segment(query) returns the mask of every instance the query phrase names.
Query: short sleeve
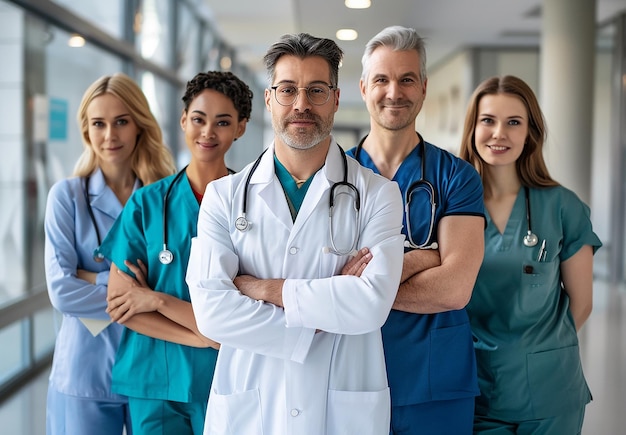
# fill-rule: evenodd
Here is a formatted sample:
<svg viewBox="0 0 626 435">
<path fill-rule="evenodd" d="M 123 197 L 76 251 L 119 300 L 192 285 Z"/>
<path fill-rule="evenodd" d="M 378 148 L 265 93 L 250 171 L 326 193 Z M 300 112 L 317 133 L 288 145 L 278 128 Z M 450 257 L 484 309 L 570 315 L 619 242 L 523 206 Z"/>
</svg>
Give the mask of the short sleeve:
<svg viewBox="0 0 626 435">
<path fill-rule="evenodd" d="M 469 215 L 484 216 L 484 207 L 482 182 L 478 173 L 469 163 L 459 159 L 455 170 L 451 174 L 447 184 L 442 183 L 445 187 L 447 191 L 440 197 L 445 198 L 444 211 L 443 216 L 458 215 Z"/>
<path fill-rule="evenodd" d="M 561 261 L 565 261 L 572 256 L 585 245 L 591 245 L 594 253 L 603 245 L 600 240 L 593 230 L 590 215 L 590 208 L 573 192 L 563 188 L 563 195 L 561 207 L 561 220 L 563 223 L 563 244 L 560 255 Z"/>
</svg>

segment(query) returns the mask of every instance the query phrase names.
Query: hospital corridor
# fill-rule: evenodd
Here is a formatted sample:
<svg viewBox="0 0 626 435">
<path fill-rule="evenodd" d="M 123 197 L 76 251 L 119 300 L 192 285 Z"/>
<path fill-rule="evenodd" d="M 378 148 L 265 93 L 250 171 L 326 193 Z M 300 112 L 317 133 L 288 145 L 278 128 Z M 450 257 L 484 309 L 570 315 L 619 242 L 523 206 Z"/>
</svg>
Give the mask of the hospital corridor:
<svg viewBox="0 0 626 435">
<path fill-rule="evenodd" d="M 570 297 L 585 297 L 585 311 L 589 306 L 590 250 L 584 253 L 587 267 L 562 267 L 562 263 L 543 262 L 549 250 L 559 262 L 566 257 L 559 254 L 572 246 L 571 241 L 584 239 L 582 227 L 564 229 L 556 242 L 541 233 L 547 232 L 545 221 L 554 218 L 555 223 L 568 221 L 570 215 L 585 223 L 586 232 L 594 235 L 595 245 L 603 244 L 593 258 L 593 309 L 584 326 L 578 332 L 582 368 L 593 399 L 586 407 L 582 433 L 585 435 L 626 435 L 626 0 L 0 0 L 0 435 L 45 435 L 48 382 L 56 348 L 80 357 L 97 353 L 84 351 L 82 343 L 92 343 L 90 333 L 97 329 L 95 342 L 113 336 L 111 343 L 133 333 L 143 339 L 148 333 L 144 330 L 135 334 L 115 321 L 111 324 L 110 314 L 115 307 L 104 311 L 108 303 L 102 296 L 116 292 L 115 282 L 121 275 L 109 275 L 111 265 L 97 256 L 103 246 L 106 254 L 108 232 L 115 225 L 131 225 L 123 219 L 115 220 L 125 210 L 131 215 L 135 199 L 150 190 L 144 184 L 163 186 L 163 174 L 170 173 L 173 180 L 166 194 L 153 197 L 167 199 L 171 193 L 170 211 L 178 213 L 168 218 L 167 206 L 154 205 L 157 212 L 146 214 L 149 218 L 136 220 L 147 223 L 157 236 L 143 229 L 124 239 L 146 240 L 146 257 L 158 267 L 168 267 L 182 276 L 188 270 L 181 254 L 189 254 L 184 243 L 191 242 L 188 236 L 190 228 L 199 228 L 196 219 L 203 214 L 189 212 L 204 204 L 213 205 L 211 198 L 202 202 L 208 181 L 218 179 L 228 172 L 237 174 L 231 180 L 243 175 L 243 170 L 267 150 L 280 144 L 299 110 L 312 111 L 311 119 L 323 120 L 326 133 L 307 145 L 306 151 L 325 143 L 328 136 L 338 145 L 332 148 L 338 155 L 345 156 L 343 188 L 348 178 L 348 168 L 357 168 L 357 174 L 362 174 L 359 165 L 347 157 L 361 143 L 363 159 L 378 162 L 378 154 L 370 154 L 374 145 L 386 150 L 382 153 L 394 157 L 406 151 L 406 154 L 415 154 L 416 167 L 406 165 L 400 160 L 386 166 L 396 171 L 390 177 L 386 172 L 379 172 L 394 181 L 403 178 L 397 175 L 405 168 L 407 186 L 412 186 L 402 193 L 402 183 L 399 184 L 402 195 L 397 196 L 398 219 L 403 209 L 405 234 L 428 229 L 426 240 L 411 236 L 406 247 L 422 248 L 427 246 L 453 247 L 439 250 L 438 263 L 433 266 L 446 271 L 432 280 L 447 290 L 453 286 L 446 287 L 449 278 L 466 277 L 461 261 L 454 269 L 462 272 L 449 274 L 445 266 L 452 264 L 443 260 L 450 256 L 469 262 L 474 259 L 477 268 L 480 262 L 474 252 L 468 252 L 468 256 L 458 255 L 457 252 L 475 251 L 483 229 L 475 222 L 473 238 L 463 225 L 439 225 L 440 219 L 480 215 L 483 201 L 488 204 L 493 199 L 486 193 L 500 190 L 478 188 L 488 186 L 490 177 L 484 174 L 503 174 L 485 166 L 505 166 L 505 176 L 500 178 L 511 191 L 522 188 L 541 189 L 554 184 L 523 176 L 528 168 L 518 159 L 541 156 L 527 166 L 547 168 L 551 177 L 578 197 L 576 201 L 589 207 L 590 213 L 553 213 L 551 206 L 539 207 L 547 202 L 534 196 L 534 203 L 527 192 L 524 200 L 519 198 L 519 208 L 525 204 L 525 213 L 520 212 L 521 219 L 513 222 L 525 222 L 514 246 L 524 249 L 523 245 L 539 251 L 539 256 L 531 254 L 537 265 L 515 269 L 518 263 L 510 262 L 513 271 L 520 270 L 522 286 L 541 288 L 539 267 L 553 270 L 553 292 L 544 292 L 543 295 L 557 295 L 560 319 L 570 320 L 563 301 L 562 282 L 567 282 L 567 288 L 576 288 Z M 508 258 L 495 248 L 484 251 L 491 254 L 488 279 L 482 275 L 485 285 L 471 286 L 469 279 L 456 286 L 464 291 L 462 300 L 453 309 L 447 299 L 449 293 L 437 292 L 437 302 L 426 307 L 432 311 L 420 311 L 423 305 L 414 310 L 414 318 L 425 319 L 455 312 L 464 316 L 461 306 L 468 299 L 471 288 L 483 291 L 469 303 L 468 313 L 474 301 L 491 318 L 500 317 L 504 339 L 495 343 L 516 343 L 491 367 L 499 375 L 507 371 L 498 369 L 509 364 L 507 375 L 524 373 L 517 378 L 531 385 L 531 370 L 517 369 L 510 355 L 520 356 L 516 361 L 526 365 L 533 357 L 521 344 L 521 340 L 511 340 L 512 335 L 529 336 L 543 326 L 527 311 L 507 315 L 506 306 L 511 301 L 511 306 L 523 299 L 535 303 L 536 311 L 551 311 L 550 303 L 538 302 L 537 294 L 519 290 L 519 298 L 509 296 L 506 291 L 493 291 L 496 279 L 501 277 L 504 284 L 497 285 L 517 291 L 516 275 L 503 273 L 500 265 Z M 79 165 L 92 157 L 81 159 L 81 156 L 105 150 L 90 142 L 89 130 L 98 128 L 99 122 L 90 123 L 87 111 L 101 95 L 92 95 L 91 103 L 86 101 L 92 87 L 113 77 L 126 77 L 141 97 L 143 112 L 151 121 L 147 127 L 128 116 L 134 122 L 119 123 L 130 128 L 125 130 L 126 143 L 133 143 L 121 153 L 124 159 L 119 168 L 116 161 L 104 161 L 118 183 L 106 180 L 101 155 L 93 158 L 92 166 Z M 304 257 L 288 257 L 316 271 L 310 260 L 313 255 L 336 255 L 343 262 L 342 255 L 361 248 L 359 234 L 363 231 L 367 236 L 385 234 L 385 232 L 371 230 L 369 223 L 358 219 L 368 217 L 373 203 L 382 204 L 380 198 L 369 202 L 371 188 L 355 189 L 347 197 L 364 208 L 352 207 L 356 217 L 347 215 L 337 206 L 333 224 L 334 197 L 324 202 L 323 214 L 317 208 L 305 207 L 308 213 L 302 220 L 314 224 L 306 229 L 316 236 L 305 239 L 325 247 L 318 249 L 314 245 L 297 246 L 290 236 L 291 245 L 283 251 L 292 256 L 301 253 Z M 482 141 L 476 155 L 487 148 L 494 161 L 471 162 L 468 149 L 478 148 L 476 131 L 482 132 L 482 137 L 495 137 L 495 127 L 485 127 L 491 114 L 479 113 L 480 89 L 486 81 L 513 76 L 523 84 L 540 110 L 522 107 L 522 117 L 528 115 L 529 123 L 514 142 L 507 137 L 501 143 Z M 326 64 L 321 63 L 324 81 L 319 77 L 276 79 L 276 69 L 264 63 L 265 55 L 270 58 L 275 43 L 288 35 L 331 41 L 338 49 L 329 83 L 326 82 Z M 431 400 L 434 397 L 441 399 L 431 385 L 437 385 L 432 379 L 423 382 L 404 382 L 409 374 L 446 374 L 440 377 L 453 378 L 448 373 L 469 373 L 463 380 L 473 379 L 476 372 L 453 369 L 446 373 L 442 361 L 467 361 L 476 348 L 480 349 L 479 335 L 475 333 L 475 344 L 471 345 L 470 323 L 463 318 L 466 334 L 454 333 L 454 338 L 465 337 L 465 346 L 451 346 L 449 341 L 440 341 L 448 349 L 465 349 L 463 358 L 447 358 L 450 353 L 442 352 L 439 361 L 431 353 L 413 345 L 414 353 L 438 367 L 438 370 L 415 368 L 403 342 L 396 348 L 407 371 L 396 370 L 394 379 L 401 380 L 392 388 L 391 398 L 404 386 L 418 385 L 435 407 L 441 407 L 442 400 Z M 420 65 L 399 74 L 391 68 L 404 69 L 403 62 L 379 61 L 387 69 L 369 75 L 368 41 L 374 41 L 383 28 L 409 28 L 424 47 L 423 53 L 419 49 L 408 65 Z M 233 192 L 246 191 L 243 201 L 231 200 L 238 206 L 239 218 L 233 217 L 233 229 L 247 230 L 247 210 L 253 223 L 262 209 L 263 195 L 256 195 L 258 180 L 267 173 L 274 183 L 296 178 L 299 208 L 308 190 L 298 190 L 304 181 L 316 189 L 323 183 L 308 181 L 295 177 L 296 171 L 282 170 L 279 153 L 266 153 L 248 193 L 248 186 L 244 189 L 233 188 Z M 116 344 L 107 343 L 105 358 L 81 365 L 92 369 L 85 372 L 94 376 L 72 377 L 64 374 L 59 375 L 64 380 L 84 382 L 87 389 L 78 391 L 89 397 L 95 391 L 108 399 L 117 400 L 117 406 L 127 399 L 118 395 L 129 394 L 111 389 L 112 369 L 100 370 L 100 363 L 112 365 L 123 360 Z M 219 122 L 221 128 L 228 123 L 229 133 L 211 133 L 220 138 L 215 144 L 206 139 L 214 123 L 207 122 L 205 128 L 194 125 L 201 122 L 186 112 L 197 96 L 204 93 L 218 97 L 215 102 L 209 100 L 188 113 L 218 112 L 225 106 L 239 117 L 236 129 L 233 129 L 235 123 Z M 583 400 L 589 399 L 577 362 L 574 364 L 577 381 L 569 383 L 571 388 L 552 388 L 546 373 L 553 373 L 556 365 L 576 358 L 552 357 L 550 367 L 533 383 L 544 390 L 555 390 L 575 401 L 578 410 L 574 420 L 578 428 Z M 263 250 L 259 246 L 283 249 L 275 232 L 268 230 L 264 222 L 255 228 L 264 228 L 265 232 L 250 233 L 241 239 L 252 246 L 249 251 L 255 253 L 249 264 L 280 265 L 273 254 L 268 254 L 272 261 L 263 259 Z M 232 84 L 225 85 L 232 92 L 245 96 L 240 101 L 248 115 L 243 116 L 233 97 L 205 88 L 195 94 L 191 91 L 198 76 L 236 77 L 247 91 L 237 92 Z M 548 412 L 552 404 L 567 406 L 565 401 L 540 393 L 534 395 L 519 392 L 523 389 L 507 379 L 501 383 L 518 395 L 499 394 L 499 399 L 512 397 L 520 403 Z M 465 174 L 473 175 L 475 183 L 456 175 L 447 176 L 439 164 L 427 159 L 425 149 L 430 149 L 428 156 L 453 156 L 448 161 L 460 161 L 456 156 L 475 164 L 478 174 L 468 164 Z M 566 334 L 550 334 L 555 350 L 574 349 L 576 329 L 572 321 Z M 102 187 L 111 199 L 116 194 L 119 201 L 110 202 L 115 206 L 115 213 L 108 213 L 91 206 L 90 197 L 101 198 L 95 189 Z M 154 171 L 147 183 L 136 166 L 139 154 L 154 156 L 160 150 L 159 158 L 148 159 L 161 168 Z M 178 384 L 177 394 L 193 396 L 199 378 L 183 367 L 177 371 L 190 383 Z M 203 322 L 194 323 L 188 310 L 176 317 L 187 326 L 184 331 L 205 345 L 206 338 L 196 330 Z M 196 156 L 197 149 L 219 149 L 220 174 Z M 468 429 L 472 424 L 473 411 L 471 407 L 477 387 L 449 388 L 470 395 L 464 398 L 465 422 Z M 150 376 L 125 376 L 132 370 L 137 370 L 139 360 L 142 369 L 151 370 L 153 360 L 138 359 L 124 366 L 127 369 L 120 378 L 141 381 Z M 179 280 L 177 275 L 173 280 L 181 289 L 177 309 L 190 310 L 188 280 Z M 367 331 L 375 335 L 387 315 L 387 306 L 382 304 L 378 316 L 350 316 L 358 321 L 380 320 Z M 207 316 L 208 310 L 221 306 L 212 304 L 199 308 L 196 302 L 195 320 L 200 318 L 199 312 L 222 328 L 223 322 L 215 322 L 221 313 L 228 312 L 218 309 Z M 395 123 L 405 112 L 412 112 L 400 127 L 380 126 L 384 124 L 376 119 L 376 111 L 387 114 Z M 519 417 L 520 406 L 510 405 L 515 418 L 559 425 L 558 419 L 539 418 L 537 413 L 529 418 Z M 390 263 L 400 265 L 401 241 L 397 232 L 391 235 L 397 239 L 398 250 L 379 257 Z M 235 270 L 247 275 L 245 262 L 238 256 L 242 251 L 233 243 L 236 254 L 229 257 Z M 521 107 L 516 100 L 500 93 L 507 94 L 506 89 L 493 92 L 498 98 L 487 92 L 487 101 L 513 101 L 512 107 Z M 354 307 L 374 306 L 368 298 L 364 306 L 354 303 L 363 292 L 341 293 L 358 296 L 343 304 L 359 315 L 362 311 Z M 201 161 L 198 179 L 210 172 L 215 172 L 210 180 L 203 179 L 194 186 L 189 170 L 195 170 L 194 162 Z M 314 175 L 304 174 L 309 181 L 328 170 L 326 160 L 306 159 L 316 162 Z M 501 123 L 504 136 L 514 133 L 513 124 L 522 125 L 519 121 L 510 122 L 516 116 L 496 116 L 509 121 Z M 241 286 L 230 285 L 240 277 L 221 280 L 237 296 L 251 296 Z M 287 230 L 291 223 L 300 231 L 297 212 L 287 195 L 293 223 L 286 211 Z M 335 246 L 333 227 L 339 232 L 338 246 L 346 237 L 353 236 L 349 249 Z M 378 364 L 379 392 L 385 392 L 385 365 Z M 215 243 L 223 233 L 214 231 L 206 245 L 212 248 L 228 245 L 229 243 Z M 398 288 L 390 285 L 392 273 L 378 273 L 381 287 Z M 410 50 L 389 50 L 388 56 L 380 59 L 402 59 Z M 52 240 L 56 231 L 63 234 L 58 239 L 70 259 L 68 262 Z M 475 310 L 471 326 L 475 332 L 481 329 L 480 309 Z M 158 137 L 154 148 L 142 146 L 152 133 L 143 135 L 149 129 Z M 181 211 L 176 204 L 188 193 L 192 207 Z M 117 407 L 115 424 L 122 428 L 124 416 L 124 405 Z M 72 337 L 81 337 L 67 345 L 67 325 L 78 325 Z M 331 267 L 325 276 L 311 278 L 335 282 L 337 272 Z M 537 128 L 537 113 L 543 115 L 548 137 L 543 141 L 543 127 Z M 163 328 L 167 337 L 155 337 L 169 347 L 169 333 L 181 331 L 169 327 Z M 81 188 L 68 188 L 65 196 L 60 196 L 56 186 L 73 183 Z M 323 305 L 321 319 L 344 319 L 347 316 L 328 315 L 327 305 Z M 353 376 L 335 376 L 341 380 L 358 378 L 352 361 L 346 364 Z M 232 328 L 227 331 L 253 331 L 254 342 L 259 341 L 258 328 Z M 205 378 L 206 388 L 202 387 L 202 394 L 206 395 L 195 401 L 204 404 L 212 377 Z M 400 207 L 400 196 L 405 203 L 412 200 L 419 213 L 409 212 L 409 207 Z M 564 379 L 572 379 L 567 369 L 560 370 L 563 375 L 554 384 L 563 387 Z M 107 96 L 108 106 L 125 107 L 123 101 Z M 405 414 L 424 425 L 422 416 L 412 409 Z M 276 176 L 262 165 L 275 158 Z M 278 322 L 278 330 L 292 332 L 288 320 Z M 63 404 L 74 401 L 73 392 L 63 391 Z M 75 413 L 71 415 L 86 415 L 84 425 L 91 426 L 93 413 Z M 195 345 L 184 341 L 177 350 L 182 354 Z M 307 325 L 311 338 L 315 330 L 331 331 L 318 325 Z M 369 359 L 384 362 L 381 340 L 374 341 L 382 357 Z M 428 332 L 421 335 L 425 344 L 437 341 Z M 184 366 L 185 363 L 171 364 L 164 358 L 155 366 Z M 78 311 L 63 311 L 59 293 L 70 307 Z M 106 371 L 107 375 L 101 377 L 107 383 L 105 388 L 93 380 Z M 422 322 L 448 328 L 459 323 Z M 310 125 L 301 128 L 319 128 L 323 121 L 301 123 Z M 178 187 L 187 182 L 192 187 L 184 190 L 171 189 L 175 182 Z M 360 281 L 340 281 L 369 285 L 373 282 L 362 277 Z M 402 405 L 423 405 L 419 400 L 408 399 Z M 310 216 L 323 216 L 322 224 L 330 227 L 330 232 Z M 516 330 L 511 320 L 523 319 L 525 323 Z M 430 213 L 430 225 L 419 214 L 425 210 Z M 286 316 L 290 312 L 284 303 L 283 309 L 273 311 Z M 407 104 L 386 104 L 391 99 L 408 101 Z M 246 349 L 257 357 L 267 350 Z M 376 291 L 391 301 L 393 294 L 384 291 Z M 72 319 L 60 330 L 64 314 Z M 483 328 L 486 336 L 495 331 L 498 327 Z M 361 269 L 365 274 L 380 270 L 375 267 Z M 417 336 L 405 332 L 396 335 L 413 339 Z M 473 209 L 453 208 L 471 202 Z M 449 236 L 452 228 L 465 237 Z M 300 144 L 284 146 L 291 153 Z M 578 388 L 583 398 L 568 393 Z M 87 318 L 89 332 L 79 323 Z M 389 134 L 377 143 L 377 133 Z M 411 228 L 411 213 L 419 223 Z M 486 230 L 491 227 L 491 213 L 487 217 Z M 135 244 L 108 243 L 125 248 Z M 124 190 L 124 199 L 111 186 Z M 380 402 L 380 409 L 387 411 L 387 402 Z M 273 244 L 264 244 L 265 239 L 254 237 L 269 237 Z M 408 191 L 414 188 L 421 194 L 413 196 Z M 223 272 L 229 267 L 207 268 Z M 481 384 L 486 398 L 490 389 Z M 518 180 L 508 183 L 518 170 Z M 224 350 L 220 359 L 220 365 L 228 354 Z M 203 335 L 215 335 L 214 329 L 204 332 Z M 548 398 L 538 405 L 534 398 Z M 230 344 L 222 339 L 222 351 Z M 284 278 L 287 275 L 270 274 L 274 278 Z M 298 414 L 300 409 L 282 407 Z M 64 366 L 70 369 L 79 358 Z M 367 80 L 377 78 L 368 89 Z M 422 155 L 410 151 L 421 147 Z M 328 110 L 328 114 L 316 115 L 317 111 Z M 420 140 L 413 142 L 413 129 Z M 533 244 L 523 240 L 533 235 Z M 393 347 L 386 341 L 385 353 Z M 217 356 L 212 356 L 211 374 Z M 282 193 L 271 197 L 283 200 Z M 271 222 L 280 222 L 275 213 Z M 84 221 L 79 225 L 77 216 L 81 215 Z M 550 243 L 558 245 L 558 250 L 549 247 Z M 545 358 L 546 348 L 538 349 Z M 282 299 L 282 288 L 275 292 Z M 104 432 L 109 432 L 108 425 L 102 425 Z M 249 364 L 256 369 L 264 364 Z M 100 132 L 100 144 L 106 142 Z M 421 207 L 427 197 L 430 204 Z M 438 416 L 427 407 L 430 416 Z M 108 119 L 122 119 L 126 114 Z M 287 276 L 295 281 L 301 276 Z M 319 396 L 326 399 L 326 389 Z M 283 270 L 294 270 L 282 264 Z M 274 212 L 278 207 L 265 207 Z M 559 203 L 559 211 L 567 209 Z M 473 201 L 467 192 L 472 189 Z M 481 373 L 481 382 L 488 377 Z M 55 396 L 55 405 L 62 401 Z M 217 214 L 225 210 L 214 208 Z M 54 370 L 55 376 L 64 370 Z M 372 376 L 360 376 L 370 381 Z M 136 189 L 142 193 L 132 196 Z M 580 285 L 569 287 L 573 281 Z M 463 200 L 449 200 L 454 196 Z M 394 411 L 394 418 L 402 413 Z M 309 376 L 319 381 L 320 376 Z M 271 108 L 280 106 L 280 112 Z M 482 370 L 487 364 L 478 364 Z M 284 56 L 296 60 L 297 56 Z M 139 346 L 126 346 L 135 350 Z M 77 212 L 72 216 L 68 209 Z M 387 422 L 379 419 L 386 428 Z M 391 150 L 392 143 L 398 150 Z M 275 339 L 272 343 L 284 343 Z M 337 332 L 338 337 L 346 331 Z M 280 435 L 299 435 L 299 434 L 280 434 Z"/>
</svg>

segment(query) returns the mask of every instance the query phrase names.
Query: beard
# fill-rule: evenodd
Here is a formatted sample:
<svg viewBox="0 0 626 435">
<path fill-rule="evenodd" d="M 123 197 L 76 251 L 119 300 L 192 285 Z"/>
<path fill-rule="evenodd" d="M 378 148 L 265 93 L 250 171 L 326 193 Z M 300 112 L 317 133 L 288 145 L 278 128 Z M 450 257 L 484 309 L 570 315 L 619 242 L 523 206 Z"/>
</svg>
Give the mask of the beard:
<svg viewBox="0 0 626 435">
<path fill-rule="evenodd" d="M 324 119 L 317 115 L 309 113 L 302 113 L 304 114 L 295 115 L 282 119 L 278 119 L 272 118 L 272 123 L 276 134 L 285 144 L 291 148 L 301 150 L 307 150 L 314 147 L 330 135 L 333 126 L 334 118 L 334 113 L 331 113 L 328 117 Z M 291 126 L 290 123 L 297 120 L 315 121 L 313 126 L 300 128 Z"/>
<path fill-rule="evenodd" d="M 402 100 L 400 101 L 391 101 L 387 100 L 384 107 L 378 106 L 374 106 L 374 114 L 375 122 L 385 129 L 392 131 L 397 131 L 402 130 L 408 127 L 415 128 L 415 120 L 421 108 L 421 104 L 416 107 L 414 103 Z M 392 108 L 395 105 L 409 105 L 409 108 L 397 109 Z"/>
</svg>

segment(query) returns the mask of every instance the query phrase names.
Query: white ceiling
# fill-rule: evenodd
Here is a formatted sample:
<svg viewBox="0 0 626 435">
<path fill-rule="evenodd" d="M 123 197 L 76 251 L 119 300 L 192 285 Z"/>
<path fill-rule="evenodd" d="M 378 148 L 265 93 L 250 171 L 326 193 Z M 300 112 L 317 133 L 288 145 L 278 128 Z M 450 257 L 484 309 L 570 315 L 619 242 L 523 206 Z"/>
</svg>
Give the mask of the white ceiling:
<svg viewBox="0 0 626 435">
<path fill-rule="evenodd" d="M 540 41 L 542 0 L 372 0 L 372 6 L 368 9 L 357 10 L 346 8 L 342 0 L 205 0 L 218 32 L 237 53 L 237 58 L 264 78 L 262 58 L 267 48 L 285 33 L 306 32 L 315 36 L 335 39 L 335 32 L 341 28 L 353 28 L 359 33 L 356 41 L 337 41 L 346 54 L 340 73 L 341 105 L 362 104 L 358 91 L 358 82 L 361 70 L 360 60 L 366 42 L 383 28 L 390 25 L 401 25 L 414 28 L 427 40 L 427 61 L 429 68 L 464 47 L 477 45 L 538 46 Z M 622 11 L 626 11 L 626 0 L 597 0 L 597 23 L 602 24 Z"/>
</svg>

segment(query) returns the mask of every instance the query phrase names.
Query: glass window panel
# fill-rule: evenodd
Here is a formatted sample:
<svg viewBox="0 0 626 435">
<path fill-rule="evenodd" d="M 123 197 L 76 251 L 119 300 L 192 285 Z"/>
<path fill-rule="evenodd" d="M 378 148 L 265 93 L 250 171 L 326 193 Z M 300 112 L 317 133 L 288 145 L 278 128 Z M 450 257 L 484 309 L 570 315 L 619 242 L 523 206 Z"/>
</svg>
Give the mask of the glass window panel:
<svg viewBox="0 0 626 435">
<path fill-rule="evenodd" d="M 56 3 L 71 11 L 75 14 L 88 21 L 95 26 L 117 38 L 123 38 L 123 12 L 124 0 L 109 0 L 105 1 L 97 0 L 83 0 L 79 1 L 73 0 L 52 0 Z"/>
<path fill-rule="evenodd" d="M 49 172 L 49 179 L 55 181 L 71 174 L 75 163 L 83 148 L 82 138 L 76 120 L 76 116 L 82 96 L 91 83 L 100 77 L 122 71 L 123 65 L 122 61 L 93 45 L 88 43 L 79 48 L 68 47 L 68 42 L 70 34 L 58 29 L 52 29 L 51 41 L 46 48 L 45 78 L 47 93 L 50 101 L 51 115 L 58 120 L 63 118 L 62 125 L 56 124 L 49 137 L 46 167 Z M 71 76 L 71 80 L 66 79 Z"/>
<path fill-rule="evenodd" d="M 172 85 L 165 80 L 149 72 L 142 72 L 139 76 L 139 83 L 150 105 L 151 110 L 160 126 L 163 134 L 164 143 L 167 144 L 175 155 L 177 147 L 173 140 L 176 136 L 173 132 L 180 129 L 177 124 L 180 113 L 179 109 L 172 110 Z M 179 107 L 178 100 L 174 104 Z M 177 116 L 171 116 L 175 112 Z M 182 102 L 180 106 L 182 110 Z"/>
<path fill-rule="evenodd" d="M 33 317 L 33 333 L 34 341 L 33 345 L 34 359 L 39 360 L 49 353 L 54 347 L 57 329 L 56 324 L 58 320 L 52 307 L 35 313 Z"/>
<path fill-rule="evenodd" d="M 22 337 L 22 322 L 17 322 L 0 330 L 0 348 L 4 349 L 2 357 L 0 359 L 0 382 L 4 382 L 21 369 L 25 367 L 23 360 L 23 356 L 25 351 L 24 344 L 25 343 Z"/>
<path fill-rule="evenodd" d="M 192 78 L 199 70 L 199 48 L 198 44 L 199 40 L 200 22 L 192 12 L 184 4 L 180 4 L 178 30 L 176 49 L 176 63 L 178 74 L 181 79 L 186 81 Z"/>
<path fill-rule="evenodd" d="M 138 14 L 135 20 L 136 43 L 136 47 L 140 54 L 146 59 L 166 67 L 170 68 L 171 48 L 171 26 L 169 20 L 171 14 L 170 1 L 144 0 L 141 4 Z"/>
<path fill-rule="evenodd" d="M 200 69 L 204 71 L 213 70 L 217 69 L 218 65 L 218 56 L 219 50 L 217 46 L 218 41 L 212 31 L 207 27 L 205 27 L 204 32 L 202 38 L 201 57 L 203 61 Z"/>
</svg>

